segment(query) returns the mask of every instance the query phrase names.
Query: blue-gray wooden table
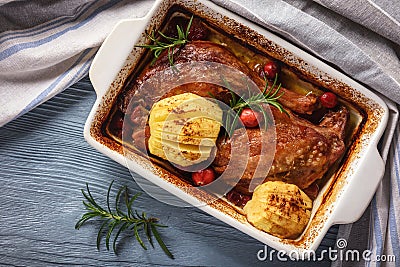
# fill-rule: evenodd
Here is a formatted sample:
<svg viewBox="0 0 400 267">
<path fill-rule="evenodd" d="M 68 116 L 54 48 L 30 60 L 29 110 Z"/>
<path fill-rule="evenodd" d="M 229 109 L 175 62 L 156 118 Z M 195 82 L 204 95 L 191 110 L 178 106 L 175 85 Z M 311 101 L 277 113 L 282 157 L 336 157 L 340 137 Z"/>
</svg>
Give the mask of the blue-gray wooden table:
<svg viewBox="0 0 400 267">
<path fill-rule="evenodd" d="M 115 189 L 122 185 L 127 185 L 131 192 L 142 192 L 127 169 L 98 152 L 87 144 L 83 137 L 84 123 L 96 97 L 88 78 L 85 78 L 44 104 L 0 129 L 0 266 L 59 266 L 64 265 L 87 266 L 329 266 L 329 261 L 311 262 L 279 261 L 279 259 L 260 261 L 257 257 L 257 252 L 265 248 L 263 244 L 194 207 L 188 208 L 173 207 L 160 202 L 143 193 L 135 203 L 136 208 L 158 218 L 169 227 L 161 230 L 162 237 L 175 256 L 174 260 L 168 258 L 157 245 L 146 251 L 141 248 L 134 238 L 126 236 L 118 242 L 117 255 L 106 250 L 103 239 L 99 252 L 96 248 L 96 236 L 100 223 L 95 221 L 84 226 L 79 230 L 74 230 L 74 225 L 84 212 L 81 191 L 88 182 L 94 196 L 99 202 L 104 203 L 107 189 L 111 181 L 115 179 Z M 332 227 L 321 244 L 319 250 L 334 246 L 338 227 Z"/>
</svg>

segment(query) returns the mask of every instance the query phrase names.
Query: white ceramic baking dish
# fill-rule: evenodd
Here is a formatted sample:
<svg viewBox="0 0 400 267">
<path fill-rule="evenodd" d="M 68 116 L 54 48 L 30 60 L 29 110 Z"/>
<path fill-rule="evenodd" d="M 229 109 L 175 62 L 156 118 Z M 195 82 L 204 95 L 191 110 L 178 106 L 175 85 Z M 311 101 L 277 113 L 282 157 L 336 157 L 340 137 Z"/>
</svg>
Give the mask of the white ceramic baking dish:
<svg viewBox="0 0 400 267">
<path fill-rule="evenodd" d="M 118 23 L 100 48 L 89 71 L 90 78 L 98 97 L 85 124 L 84 135 L 89 144 L 111 158 L 185 201 L 200 208 L 211 215 L 276 249 L 300 255 L 305 251 L 317 249 L 328 229 L 334 224 L 341 224 L 354 222 L 361 216 L 368 205 L 384 172 L 384 165 L 377 149 L 378 142 L 385 128 L 388 117 L 388 109 L 381 99 L 358 83 L 314 57 L 257 25 L 208 1 L 198 0 L 158 0 L 146 17 L 139 19 L 125 20 Z M 159 28 L 170 8 L 174 5 L 178 5 L 188 11 L 216 25 L 224 25 L 224 30 L 256 47 L 260 48 L 309 77 L 313 77 L 314 82 L 325 86 L 350 102 L 355 103 L 364 112 L 364 120 L 359 129 L 358 137 L 350 145 L 350 153 L 337 171 L 322 189 L 314 203 L 311 220 L 303 234 L 296 240 L 281 239 L 258 230 L 248 223 L 244 217 L 223 200 L 204 206 L 203 199 L 184 189 L 175 180 L 180 178 L 174 176 L 166 177 L 148 167 L 148 160 L 138 155 L 126 157 L 122 145 L 107 137 L 101 129 L 116 99 L 129 75 L 138 63 L 144 48 L 134 48 L 135 44 L 144 43 L 145 37 L 144 32 Z M 244 37 L 243 32 L 252 38 Z"/>
</svg>

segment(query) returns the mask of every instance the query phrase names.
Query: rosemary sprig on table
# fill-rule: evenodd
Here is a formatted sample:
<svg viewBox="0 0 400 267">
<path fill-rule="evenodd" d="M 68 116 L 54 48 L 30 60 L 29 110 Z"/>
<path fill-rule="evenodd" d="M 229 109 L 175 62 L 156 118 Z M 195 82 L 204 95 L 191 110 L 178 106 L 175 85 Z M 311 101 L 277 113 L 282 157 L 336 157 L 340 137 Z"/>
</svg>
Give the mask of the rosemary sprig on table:
<svg viewBox="0 0 400 267">
<path fill-rule="evenodd" d="M 159 35 L 166 40 L 166 42 L 160 41 L 160 39 L 156 37 L 154 31 L 150 34 L 148 34 L 148 38 L 152 41 L 152 44 L 140 45 L 136 45 L 136 47 L 142 47 L 150 49 L 154 53 L 154 58 L 151 63 L 152 65 L 156 61 L 164 50 L 168 50 L 168 59 L 171 66 L 173 66 L 173 56 L 175 47 L 184 45 L 190 42 L 188 38 L 189 33 L 193 20 L 193 16 L 192 16 L 187 26 L 185 32 L 179 25 L 175 26 L 177 27 L 178 38 L 166 36 L 163 32 L 158 31 Z"/>
<path fill-rule="evenodd" d="M 261 112 L 263 116 L 264 120 L 264 126 L 266 130 L 269 120 L 268 115 L 263 107 L 264 104 L 268 104 L 273 106 L 281 112 L 288 114 L 282 105 L 277 100 L 285 93 L 280 93 L 281 84 L 277 85 L 278 76 L 276 76 L 273 83 L 271 87 L 268 88 L 268 81 L 266 80 L 265 86 L 262 92 L 257 93 L 251 92 L 248 84 L 247 83 L 248 95 L 237 96 L 233 91 L 229 83 L 224 79 L 223 80 L 227 89 L 228 89 L 231 95 L 231 99 L 229 103 L 230 108 L 230 112 L 226 113 L 226 119 L 225 124 L 227 128 L 226 133 L 230 136 L 232 136 L 235 129 L 236 129 L 239 118 L 242 110 L 246 108 L 250 108 L 257 112 Z"/>
<path fill-rule="evenodd" d="M 128 190 L 126 186 L 121 187 L 116 195 L 115 204 L 115 211 L 111 211 L 110 200 L 110 192 L 114 181 L 112 181 L 108 189 L 107 196 L 107 208 L 101 207 L 94 199 L 89 189 L 88 183 L 86 186 L 86 192 L 82 189 L 82 193 L 86 201 L 82 201 L 88 212 L 82 215 L 81 219 L 75 224 L 75 229 L 79 229 L 84 224 L 91 219 L 98 218 L 104 221 L 99 230 L 97 236 L 97 249 L 100 249 L 100 243 L 104 230 L 108 229 L 105 234 L 105 240 L 107 251 L 110 247 L 110 241 L 112 233 L 119 227 L 119 228 L 114 237 L 113 243 L 112 245 L 114 253 L 116 253 L 116 242 L 121 233 L 125 231 L 129 231 L 133 233 L 135 237 L 144 250 L 148 250 L 140 235 L 139 231 L 143 231 L 150 245 L 154 248 L 153 240 L 153 236 L 161 247 L 167 256 L 173 259 L 174 257 L 163 241 L 157 229 L 159 227 L 168 227 L 160 224 L 158 224 L 158 218 L 148 217 L 144 211 L 140 214 L 131 208 L 136 198 L 140 196 L 140 193 L 135 194 L 132 198 L 129 197 Z M 124 212 L 119 208 L 123 193 L 125 202 L 126 212 Z"/>
</svg>

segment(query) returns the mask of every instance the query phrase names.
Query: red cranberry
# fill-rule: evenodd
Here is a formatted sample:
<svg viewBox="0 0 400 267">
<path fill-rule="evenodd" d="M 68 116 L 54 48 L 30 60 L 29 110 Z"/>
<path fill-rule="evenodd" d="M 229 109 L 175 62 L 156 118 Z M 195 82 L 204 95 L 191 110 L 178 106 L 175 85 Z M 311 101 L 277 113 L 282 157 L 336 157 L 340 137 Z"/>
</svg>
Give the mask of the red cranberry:
<svg viewBox="0 0 400 267">
<path fill-rule="evenodd" d="M 249 108 L 244 108 L 246 109 L 243 109 L 240 115 L 240 118 L 245 127 L 250 128 L 256 127 L 259 125 L 260 115 L 259 113 Z"/>
<path fill-rule="evenodd" d="M 280 72 L 280 68 L 278 64 L 276 62 L 272 61 L 271 61 L 267 63 L 266 63 L 263 68 L 264 72 L 266 78 L 271 80 L 275 79 L 276 75 Z"/>
<path fill-rule="evenodd" d="M 193 183 L 197 186 L 201 186 L 206 185 L 214 181 L 216 177 L 214 170 L 211 168 L 208 168 L 192 173 L 192 179 Z"/>
<path fill-rule="evenodd" d="M 337 104 L 337 96 L 334 94 L 330 92 L 325 92 L 324 94 L 320 96 L 320 101 L 322 105 L 323 106 L 327 108 L 334 108 Z"/>
</svg>

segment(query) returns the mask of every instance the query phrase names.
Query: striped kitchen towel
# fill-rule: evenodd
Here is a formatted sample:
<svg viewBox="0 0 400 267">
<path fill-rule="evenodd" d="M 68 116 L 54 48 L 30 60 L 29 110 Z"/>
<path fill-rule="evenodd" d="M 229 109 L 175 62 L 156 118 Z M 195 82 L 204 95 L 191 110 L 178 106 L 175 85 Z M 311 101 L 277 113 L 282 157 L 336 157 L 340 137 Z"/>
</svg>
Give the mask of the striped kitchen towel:
<svg viewBox="0 0 400 267">
<path fill-rule="evenodd" d="M 90 64 L 99 46 L 118 21 L 125 18 L 143 17 L 152 6 L 153 1 L 104 0 L 96 1 L 85 1 L 81 0 L 69 1 L 59 1 L 9 1 L 0 3 L 0 126 L 25 113 L 81 79 L 83 76 L 87 75 Z"/>
<path fill-rule="evenodd" d="M 100 0 L 96 1 L 78 0 L 71 1 L 63 0 L 47 1 L 43 0 L 19 1 L 6 0 L 0 2 L 0 126 L 23 114 L 73 84 L 87 74 L 89 66 L 100 44 L 116 23 L 122 19 L 144 16 L 153 4 L 153 0 Z M 399 104 L 400 100 L 400 1 L 360 0 L 349 1 L 329 0 L 256 0 L 252 1 L 240 0 L 212 0 L 217 4 L 225 7 L 281 35 L 286 39 L 338 68 L 350 76 Z M 400 261 L 400 227 L 397 223 L 400 219 L 400 145 L 397 107 L 388 101 L 392 111 L 391 122 L 382 142 L 381 154 L 387 161 L 386 174 L 370 206 L 362 220 L 351 225 L 345 225 L 340 228 L 339 237 L 345 237 L 350 246 L 371 251 L 370 259 L 380 255 L 397 255 L 397 265 Z M 345 262 L 334 261 L 333 266 L 384 266 L 385 262 L 373 261 Z M 394 263 L 386 263 L 388 267 Z"/>
</svg>

